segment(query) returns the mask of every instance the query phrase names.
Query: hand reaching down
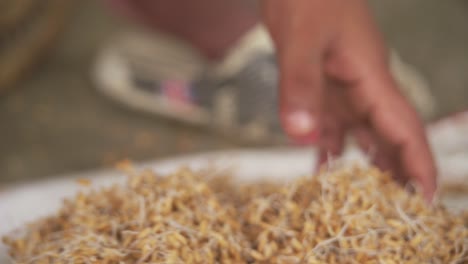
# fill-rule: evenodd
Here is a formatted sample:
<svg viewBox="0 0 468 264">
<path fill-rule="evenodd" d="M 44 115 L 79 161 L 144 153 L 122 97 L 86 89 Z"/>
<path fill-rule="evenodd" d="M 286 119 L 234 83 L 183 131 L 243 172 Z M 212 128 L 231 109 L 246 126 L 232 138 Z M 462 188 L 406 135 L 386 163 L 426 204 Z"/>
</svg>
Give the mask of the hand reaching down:
<svg viewBox="0 0 468 264">
<path fill-rule="evenodd" d="M 413 179 L 420 184 L 427 200 L 431 200 L 436 187 L 436 168 L 426 138 L 422 123 L 415 111 L 400 93 L 396 83 L 389 71 L 386 48 L 368 8 L 365 0 L 287 0 L 262 0 L 263 17 L 276 46 L 280 72 L 280 115 L 284 129 L 289 136 L 302 143 L 317 143 L 321 150 L 320 161 L 325 162 L 328 155 L 341 155 L 345 135 L 349 133 L 355 137 L 364 151 L 375 150 L 375 164 L 385 170 L 390 170 L 398 181 L 403 183 Z"/>
</svg>

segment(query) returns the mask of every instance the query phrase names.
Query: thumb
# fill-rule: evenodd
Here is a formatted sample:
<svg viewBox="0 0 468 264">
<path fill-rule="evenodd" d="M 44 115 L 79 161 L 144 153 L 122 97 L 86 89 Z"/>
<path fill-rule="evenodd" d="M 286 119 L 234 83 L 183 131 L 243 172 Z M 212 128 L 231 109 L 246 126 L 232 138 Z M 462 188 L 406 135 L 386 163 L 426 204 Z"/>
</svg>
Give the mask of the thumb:
<svg viewBox="0 0 468 264">
<path fill-rule="evenodd" d="M 280 63 L 280 90 L 279 94 L 280 106 L 280 117 L 283 128 L 288 136 L 298 143 L 303 144 L 309 144 L 317 142 L 320 136 L 320 130 L 323 95 L 323 77 L 320 56 L 313 56 L 320 53 L 310 52 L 310 45 L 303 48 L 299 47 L 290 47 L 281 54 Z"/>
</svg>

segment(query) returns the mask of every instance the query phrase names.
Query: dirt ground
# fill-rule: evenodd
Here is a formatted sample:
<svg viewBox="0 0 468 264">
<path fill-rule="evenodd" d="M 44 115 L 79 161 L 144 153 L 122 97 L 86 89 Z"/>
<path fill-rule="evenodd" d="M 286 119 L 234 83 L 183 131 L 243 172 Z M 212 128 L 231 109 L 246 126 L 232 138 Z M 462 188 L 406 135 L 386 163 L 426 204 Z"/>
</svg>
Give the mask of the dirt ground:
<svg viewBox="0 0 468 264">
<path fill-rule="evenodd" d="M 20 181 L 73 171 L 86 170 L 110 165 L 123 158 L 130 158 L 138 161 L 170 156 L 185 153 L 230 148 L 240 146 L 235 141 L 215 135 L 206 130 L 185 125 L 130 110 L 104 97 L 96 91 L 89 78 L 90 68 L 98 48 L 115 33 L 125 27 L 125 23 L 110 15 L 99 1 L 86 0 L 77 4 L 66 30 L 53 50 L 30 75 L 7 94 L 0 98 L 0 183 Z M 399 0 L 385 1 L 371 1 L 378 20 L 391 46 L 397 49 L 405 60 L 418 67 L 431 83 L 432 91 L 439 105 L 438 117 L 468 107 L 468 30 L 468 0 L 449 1 L 431 0 Z"/>
</svg>

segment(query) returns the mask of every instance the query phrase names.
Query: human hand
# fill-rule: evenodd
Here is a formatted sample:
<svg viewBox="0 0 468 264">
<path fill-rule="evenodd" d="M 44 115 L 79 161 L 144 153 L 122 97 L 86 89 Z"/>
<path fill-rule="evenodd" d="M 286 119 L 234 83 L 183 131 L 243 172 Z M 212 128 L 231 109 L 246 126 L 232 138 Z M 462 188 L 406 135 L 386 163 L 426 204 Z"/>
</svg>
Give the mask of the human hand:
<svg viewBox="0 0 468 264">
<path fill-rule="evenodd" d="M 436 168 L 426 138 L 423 126 L 416 112 L 400 93 L 388 67 L 386 47 L 364 0 L 287 0 L 262 0 L 262 11 L 264 21 L 269 30 L 276 47 L 280 73 L 280 115 L 283 126 L 287 134 L 300 143 L 317 143 L 321 150 L 320 161 L 325 163 L 328 155 L 336 156 L 342 153 L 345 134 L 351 133 L 364 151 L 375 150 L 375 164 L 384 170 L 390 170 L 398 181 L 404 183 L 410 180 L 416 180 L 421 186 L 426 199 L 431 202 L 436 186 Z"/>
</svg>

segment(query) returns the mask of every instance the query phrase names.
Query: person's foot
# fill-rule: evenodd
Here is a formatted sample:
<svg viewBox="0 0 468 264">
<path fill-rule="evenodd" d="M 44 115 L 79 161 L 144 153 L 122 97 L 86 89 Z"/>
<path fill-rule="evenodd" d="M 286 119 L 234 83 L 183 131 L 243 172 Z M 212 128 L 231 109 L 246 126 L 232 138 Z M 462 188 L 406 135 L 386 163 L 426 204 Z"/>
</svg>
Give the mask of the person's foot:
<svg viewBox="0 0 468 264">
<path fill-rule="evenodd" d="M 162 36 L 131 33 L 124 35 L 103 50 L 97 61 L 95 76 L 99 89 L 108 95 L 130 106 L 192 124 L 209 126 L 221 132 L 234 135 L 247 141 L 268 141 L 281 138 L 282 134 L 277 116 L 277 69 L 271 44 L 265 31 L 259 26 L 252 30 L 242 38 L 223 60 L 216 63 L 207 61 L 190 48 L 175 40 Z"/>
<path fill-rule="evenodd" d="M 278 75 L 273 48 L 267 32 L 262 26 L 257 26 L 242 37 L 227 53 L 224 58 L 215 62 L 208 60 L 191 47 L 177 40 L 152 32 L 126 34 L 117 39 L 102 51 L 98 59 L 95 75 L 100 90 L 125 104 L 135 108 L 196 125 L 209 126 L 216 130 L 252 142 L 270 142 L 284 139 L 279 122 L 277 107 L 277 91 Z M 428 117 L 433 113 L 434 105 L 425 81 L 417 72 L 399 59 L 396 53 L 392 53 L 391 67 L 404 92 L 418 109 L 421 114 Z"/>
</svg>

